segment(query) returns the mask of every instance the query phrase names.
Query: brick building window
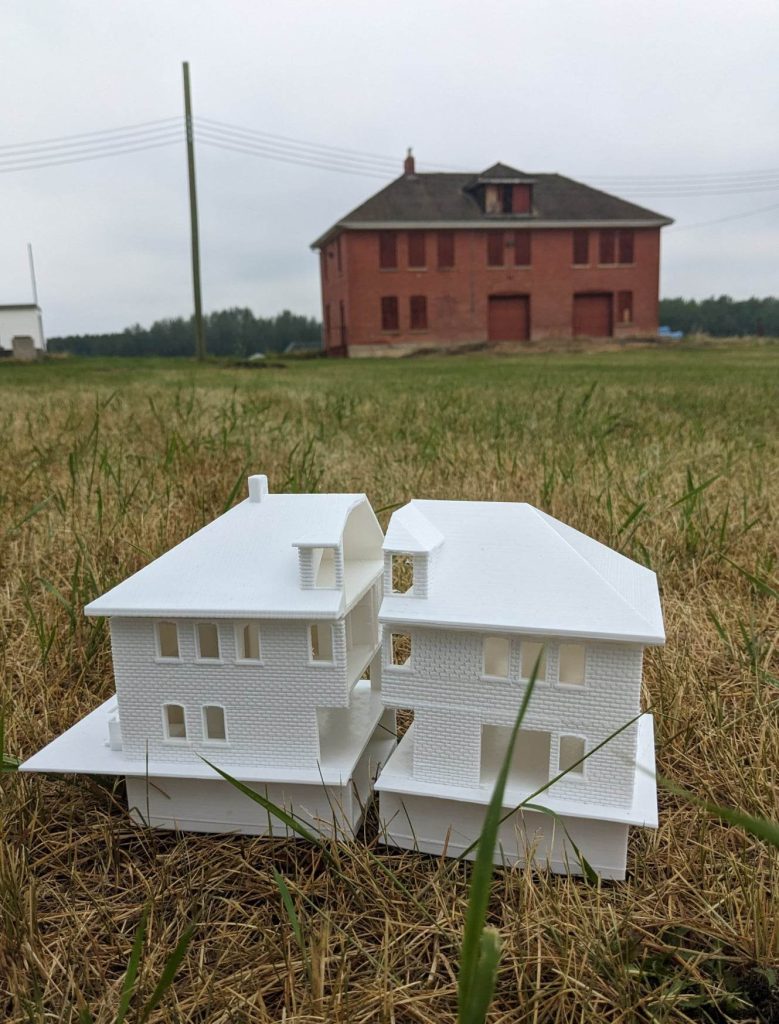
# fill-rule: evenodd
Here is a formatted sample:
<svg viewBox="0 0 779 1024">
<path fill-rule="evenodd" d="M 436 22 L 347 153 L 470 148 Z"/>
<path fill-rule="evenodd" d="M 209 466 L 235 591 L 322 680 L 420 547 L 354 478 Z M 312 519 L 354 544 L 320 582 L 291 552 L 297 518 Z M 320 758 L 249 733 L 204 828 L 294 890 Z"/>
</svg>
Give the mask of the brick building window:
<svg viewBox="0 0 779 1024">
<path fill-rule="evenodd" d="M 586 229 L 577 229 L 572 232 L 573 238 L 573 264 L 581 266 L 589 264 L 589 231 Z"/>
<path fill-rule="evenodd" d="M 422 295 L 415 295 L 410 297 L 410 328 L 413 330 L 426 330 L 428 326 L 427 309 L 427 304 L 426 297 Z"/>
<path fill-rule="evenodd" d="M 379 234 L 379 265 L 380 269 L 396 269 L 398 264 L 397 259 L 397 233 L 393 231 L 381 231 Z"/>
<path fill-rule="evenodd" d="M 424 231 L 409 231 L 407 235 L 408 259 L 408 268 L 426 268 L 426 235 Z"/>
<path fill-rule="evenodd" d="M 616 255 L 616 231 L 612 229 L 600 230 L 599 241 L 599 263 L 609 265 L 615 263 Z"/>
<path fill-rule="evenodd" d="M 396 296 L 385 296 L 381 298 L 381 327 L 383 331 L 399 331 L 399 323 L 398 300 Z"/>
<path fill-rule="evenodd" d="M 514 231 L 514 266 L 530 266 L 532 261 L 531 252 L 531 231 Z"/>
<path fill-rule="evenodd" d="M 501 204 L 502 213 L 511 213 L 513 210 L 513 185 L 504 185 L 500 186 Z"/>
<path fill-rule="evenodd" d="M 437 261 L 439 269 L 448 269 L 455 267 L 455 237 L 453 231 L 439 231 L 437 235 Z"/>
<path fill-rule="evenodd" d="M 346 347 L 347 339 L 347 330 L 346 323 L 345 308 L 343 300 L 339 300 L 339 318 L 340 340 L 340 346 L 344 348 Z"/>
<path fill-rule="evenodd" d="M 521 185 L 516 185 L 512 187 L 512 202 L 511 211 L 515 213 L 529 213 L 531 209 L 531 186 L 526 183 Z"/>
<path fill-rule="evenodd" d="M 324 282 L 328 282 L 328 263 L 327 254 L 326 250 L 320 250 L 320 259 L 322 278 Z"/>
<path fill-rule="evenodd" d="M 619 264 L 632 264 L 634 261 L 634 232 L 630 229 L 622 229 L 617 232 L 617 258 Z"/>
<path fill-rule="evenodd" d="M 325 322 L 324 326 L 325 334 L 325 346 L 329 347 L 331 339 L 331 309 L 329 304 L 325 304 Z"/>
<path fill-rule="evenodd" d="M 342 272 L 342 246 L 341 235 L 338 235 L 336 242 L 336 256 L 337 270 L 339 274 Z"/>
<path fill-rule="evenodd" d="M 633 320 L 633 292 L 626 290 L 617 292 L 617 323 L 631 323 Z"/>
<path fill-rule="evenodd" d="M 487 234 L 487 265 L 500 267 L 504 266 L 504 231 L 489 231 Z"/>
</svg>

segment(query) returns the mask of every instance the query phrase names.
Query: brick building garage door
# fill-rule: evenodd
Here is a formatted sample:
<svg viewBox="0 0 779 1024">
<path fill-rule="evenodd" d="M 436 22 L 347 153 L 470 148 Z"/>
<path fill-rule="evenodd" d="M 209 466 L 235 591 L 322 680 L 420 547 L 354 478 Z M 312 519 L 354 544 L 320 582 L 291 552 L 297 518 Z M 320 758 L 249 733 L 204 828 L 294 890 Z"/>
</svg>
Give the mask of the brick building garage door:
<svg viewBox="0 0 779 1024">
<path fill-rule="evenodd" d="M 612 337 L 612 293 L 597 294 L 574 294 L 573 313 L 573 332 L 575 336 L 600 337 Z"/>
<path fill-rule="evenodd" d="M 488 337 L 490 341 L 510 341 L 527 340 L 530 336 L 529 297 L 520 295 L 511 296 L 490 296 L 488 314 Z"/>
</svg>

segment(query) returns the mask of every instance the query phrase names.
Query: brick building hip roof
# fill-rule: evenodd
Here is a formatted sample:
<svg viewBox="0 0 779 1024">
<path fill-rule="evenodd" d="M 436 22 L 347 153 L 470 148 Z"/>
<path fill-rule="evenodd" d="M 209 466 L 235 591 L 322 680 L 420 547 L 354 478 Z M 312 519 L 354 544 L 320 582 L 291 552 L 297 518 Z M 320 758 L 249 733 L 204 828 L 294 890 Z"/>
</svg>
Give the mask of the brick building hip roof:
<svg viewBox="0 0 779 1024">
<path fill-rule="evenodd" d="M 399 226 L 476 226 L 513 224 L 538 225 L 600 224 L 612 222 L 616 225 L 658 227 L 672 223 L 671 218 L 556 173 L 526 173 L 499 163 L 482 172 L 403 174 L 345 216 L 313 243 L 313 249 L 327 243 L 339 230 Z M 486 214 L 480 205 L 475 192 L 478 185 L 490 182 L 533 183 L 532 209 L 530 214 Z"/>
</svg>

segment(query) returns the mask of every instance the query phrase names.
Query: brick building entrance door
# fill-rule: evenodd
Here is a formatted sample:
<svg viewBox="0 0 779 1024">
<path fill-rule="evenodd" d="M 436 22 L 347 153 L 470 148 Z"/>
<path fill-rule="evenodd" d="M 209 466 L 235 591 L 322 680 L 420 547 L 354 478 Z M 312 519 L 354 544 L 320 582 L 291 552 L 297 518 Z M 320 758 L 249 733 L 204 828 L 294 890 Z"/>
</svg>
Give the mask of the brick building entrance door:
<svg viewBox="0 0 779 1024">
<path fill-rule="evenodd" d="M 490 341 L 516 341 L 530 339 L 529 297 L 525 295 L 511 295 L 509 296 L 490 296 L 488 311 L 488 337 Z"/>
<path fill-rule="evenodd" d="M 605 293 L 599 294 L 589 293 L 574 295 L 573 310 L 573 334 L 577 336 L 598 337 L 612 337 L 612 293 Z"/>
</svg>

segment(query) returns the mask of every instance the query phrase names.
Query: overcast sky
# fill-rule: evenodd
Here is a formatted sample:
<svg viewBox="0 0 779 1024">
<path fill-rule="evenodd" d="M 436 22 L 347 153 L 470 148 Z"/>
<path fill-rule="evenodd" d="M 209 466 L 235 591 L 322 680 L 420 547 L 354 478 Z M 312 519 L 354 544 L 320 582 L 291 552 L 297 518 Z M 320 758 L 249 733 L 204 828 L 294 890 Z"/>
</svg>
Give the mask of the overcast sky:
<svg viewBox="0 0 779 1024">
<path fill-rule="evenodd" d="M 556 171 L 594 184 L 608 177 L 698 176 L 686 187 L 728 183 L 729 195 L 641 196 L 635 185 L 610 189 L 677 220 L 664 234 L 661 294 L 699 297 L 726 292 L 738 297 L 779 293 L 779 173 L 758 177 L 754 172 L 779 168 L 779 6 L 772 0 L 464 0 L 396 0 L 382 5 L 354 0 L 131 0 L 5 0 L 0 9 L 0 60 L 3 69 L 0 108 L 0 168 L 31 151 L 6 147 L 181 116 L 181 61 L 191 61 L 195 115 L 304 141 L 396 158 L 399 174 L 406 146 L 413 145 L 419 168 L 482 170 L 498 159 L 526 171 Z M 166 146 L 71 164 L 0 173 L 0 303 L 29 302 L 26 243 L 33 246 L 47 335 L 109 330 L 191 312 L 188 215 L 184 143 Z M 242 305 L 268 316 L 285 308 L 319 316 L 317 262 L 308 245 L 330 224 L 382 186 L 382 180 L 215 148 L 200 142 L 196 149 L 205 309 Z M 725 217 L 738 217 L 720 224 L 692 227 Z M 43 159 L 72 151 L 52 148 Z M 106 135 L 84 141 L 104 146 Z"/>
</svg>

